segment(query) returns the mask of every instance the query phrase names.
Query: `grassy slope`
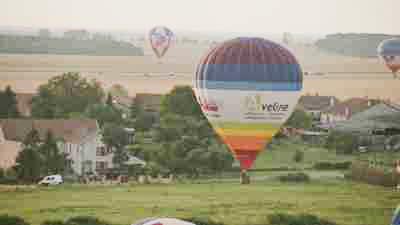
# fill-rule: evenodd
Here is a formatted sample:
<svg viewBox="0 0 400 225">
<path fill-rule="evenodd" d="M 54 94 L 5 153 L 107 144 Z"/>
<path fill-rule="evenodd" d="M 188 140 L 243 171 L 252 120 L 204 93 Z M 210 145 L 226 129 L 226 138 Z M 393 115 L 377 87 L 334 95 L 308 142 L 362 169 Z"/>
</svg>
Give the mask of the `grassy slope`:
<svg viewBox="0 0 400 225">
<path fill-rule="evenodd" d="M 368 225 L 389 224 L 395 205 L 400 201 L 400 196 L 392 190 L 360 184 L 356 184 L 336 181 L 328 182 L 313 182 L 309 184 L 288 184 L 259 182 L 246 186 L 239 185 L 235 183 L 204 184 L 155 185 L 107 187 L 67 186 L 56 188 L 49 188 L 12 191 L 0 191 L 0 214 L 7 213 L 24 217 L 35 225 L 46 219 L 63 219 L 78 215 L 92 215 L 119 224 L 129 224 L 139 219 L 154 216 L 185 217 L 197 216 L 209 217 L 227 224 L 239 225 L 261 223 L 265 221 L 265 216 L 273 212 L 302 213 L 311 213 L 335 221 L 340 224 Z"/>
<path fill-rule="evenodd" d="M 310 168 L 315 162 L 322 161 L 327 161 L 336 162 L 350 161 L 354 158 L 353 156 L 336 154 L 335 151 L 329 151 L 325 148 L 308 146 L 301 142 L 290 141 L 283 141 L 279 144 L 272 144 L 264 151 L 259 155 L 255 163 L 254 168 L 259 169 L 268 168 L 287 167 Z M 303 162 L 299 163 L 294 163 L 293 158 L 296 150 L 302 150 L 304 153 L 304 158 Z"/>
</svg>

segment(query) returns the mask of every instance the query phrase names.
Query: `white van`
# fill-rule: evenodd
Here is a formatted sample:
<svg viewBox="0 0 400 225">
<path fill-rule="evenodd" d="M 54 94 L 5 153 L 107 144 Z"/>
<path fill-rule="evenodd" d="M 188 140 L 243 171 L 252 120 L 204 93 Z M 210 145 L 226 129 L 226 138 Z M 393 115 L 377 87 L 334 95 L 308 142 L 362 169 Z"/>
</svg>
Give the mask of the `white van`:
<svg viewBox="0 0 400 225">
<path fill-rule="evenodd" d="M 63 180 L 61 175 L 50 175 L 52 176 L 47 176 L 42 179 L 38 184 L 41 185 L 58 185 L 63 183 Z"/>
</svg>

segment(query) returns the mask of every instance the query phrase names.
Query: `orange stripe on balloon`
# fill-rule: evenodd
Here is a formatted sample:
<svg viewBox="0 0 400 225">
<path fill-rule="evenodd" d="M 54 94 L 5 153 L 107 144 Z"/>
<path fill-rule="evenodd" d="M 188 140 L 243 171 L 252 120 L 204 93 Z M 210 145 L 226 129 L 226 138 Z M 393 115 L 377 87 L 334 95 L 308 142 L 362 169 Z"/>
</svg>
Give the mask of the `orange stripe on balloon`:
<svg viewBox="0 0 400 225">
<path fill-rule="evenodd" d="M 261 137 L 247 136 L 228 136 L 224 135 L 220 137 L 223 139 L 223 140 L 229 147 L 232 151 L 236 150 L 249 151 L 259 151 L 263 150 L 267 142 L 269 141 L 268 138 Z"/>
</svg>

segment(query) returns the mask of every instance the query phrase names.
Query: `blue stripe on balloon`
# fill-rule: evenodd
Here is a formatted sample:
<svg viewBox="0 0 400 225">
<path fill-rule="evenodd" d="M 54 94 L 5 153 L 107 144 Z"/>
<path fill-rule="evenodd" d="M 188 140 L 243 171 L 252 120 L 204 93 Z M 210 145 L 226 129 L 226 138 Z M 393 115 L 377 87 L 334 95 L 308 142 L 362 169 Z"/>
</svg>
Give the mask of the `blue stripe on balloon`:
<svg viewBox="0 0 400 225">
<path fill-rule="evenodd" d="M 199 80 L 218 81 L 242 81 L 265 82 L 302 82 L 302 72 L 298 64 L 206 64 L 203 68 L 199 70 L 200 74 L 199 75 Z"/>
<path fill-rule="evenodd" d="M 235 90 L 252 91 L 298 91 L 302 89 L 302 83 L 300 82 L 258 82 L 236 81 L 228 81 L 230 82 L 224 81 L 198 81 L 198 88 L 205 89 Z"/>
</svg>

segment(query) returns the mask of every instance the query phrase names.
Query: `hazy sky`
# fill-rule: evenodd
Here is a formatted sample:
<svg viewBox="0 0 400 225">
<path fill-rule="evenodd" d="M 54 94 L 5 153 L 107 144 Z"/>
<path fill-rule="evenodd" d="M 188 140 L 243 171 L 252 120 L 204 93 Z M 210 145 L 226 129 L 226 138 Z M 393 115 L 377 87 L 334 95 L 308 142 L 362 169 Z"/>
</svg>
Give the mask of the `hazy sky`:
<svg viewBox="0 0 400 225">
<path fill-rule="evenodd" d="M 0 0 L 0 26 L 46 27 L 51 28 L 74 28 L 126 30 L 131 29 L 148 29 L 155 25 L 165 25 L 177 30 L 208 31 L 214 31 L 250 33 L 280 33 L 286 31 L 297 33 L 307 33 L 322 34 L 336 32 L 364 32 L 400 34 L 399 18 L 400 14 L 400 0 Z"/>
</svg>

